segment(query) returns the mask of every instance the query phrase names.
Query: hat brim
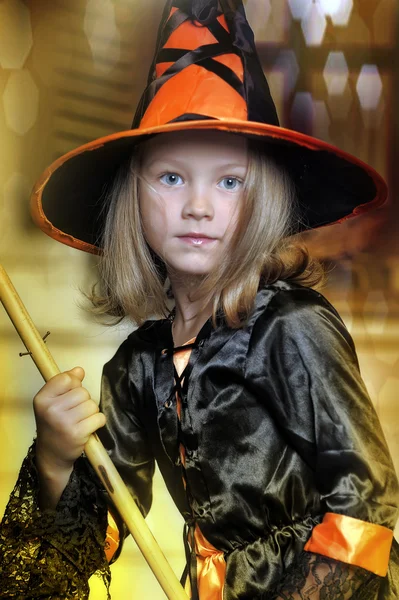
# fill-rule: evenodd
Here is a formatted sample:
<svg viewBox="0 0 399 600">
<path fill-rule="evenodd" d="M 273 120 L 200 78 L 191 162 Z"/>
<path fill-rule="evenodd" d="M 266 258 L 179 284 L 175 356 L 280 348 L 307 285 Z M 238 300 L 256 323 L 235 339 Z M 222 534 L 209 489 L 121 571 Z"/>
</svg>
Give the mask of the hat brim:
<svg viewBox="0 0 399 600">
<path fill-rule="evenodd" d="M 189 130 L 216 130 L 238 134 L 262 141 L 273 148 L 287 167 L 295 184 L 298 200 L 298 231 L 340 222 L 382 205 L 387 197 L 387 187 L 383 179 L 374 169 L 355 157 L 319 139 L 286 128 L 255 122 L 232 119 L 180 121 L 149 128 L 128 130 L 97 139 L 73 150 L 54 161 L 44 172 L 33 189 L 31 200 L 31 209 L 33 220 L 47 235 L 64 244 L 94 254 L 102 253 L 99 244 L 104 216 L 103 205 L 104 195 L 120 164 L 129 157 L 135 145 L 157 134 Z"/>
</svg>

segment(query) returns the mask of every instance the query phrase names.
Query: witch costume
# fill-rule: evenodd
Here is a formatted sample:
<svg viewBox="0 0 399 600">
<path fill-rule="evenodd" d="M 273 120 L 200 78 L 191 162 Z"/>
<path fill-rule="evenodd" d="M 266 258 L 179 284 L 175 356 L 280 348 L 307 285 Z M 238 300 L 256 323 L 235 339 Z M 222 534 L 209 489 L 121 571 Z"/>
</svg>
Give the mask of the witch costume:
<svg viewBox="0 0 399 600">
<path fill-rule="evenodd" d="M 174 348 L 170 318 L 147 322 L 131 334 L 104 368 L 100 409 L 108 420 L 98 434 L 144 515 L 150 510 L 153 478 L 155 460 L 178 508 L 185 519 L 186 583 L 193 600 L 330 599 L 386 600 L 399 597 L 399 551 L 392 532 L 398 516 L 398 483 L 379 422 L 361 378 L 353 341 L 336 311 L 320 293 L 285 280 L 260 285 L 252 312 L 242 328 L 231 330 L 220 313 L 215 326 L 209 319 L 194 340 Z M 297 230 L 337 222 L 381 204 L 386 198 L 386 185 L 373 169 L 351 156 L 314 138 L 280 128 L 241 2 L 168 0 L 161 23 L 153 66 L 131 130 L 103 138 L 74 150 L 51 165 L 37 184 L 31 201 L 34 218 L 45 232 L 61 242 L 89 252 L 100 252 L 103 211 L 100 199 L 121 163 L 129 158 L 135 145 L 158 133 L 186 130 L 222 130 L 261 140 L 287 167 L 297 190 Z M 107 534 L 107 498 L 84 456 L 77 460 L 70 480 L 55 511 L 38 509 L 37 484 L 34 443 L 25 460 L 5 513 L 0 534 L 2 578 L 0 584 L 0 598 L 88 598 L 88 577 L 97 570 L 109 581 L 108 557 L 118 558 L 126 532 L 123 523 Z"/>
</svg>

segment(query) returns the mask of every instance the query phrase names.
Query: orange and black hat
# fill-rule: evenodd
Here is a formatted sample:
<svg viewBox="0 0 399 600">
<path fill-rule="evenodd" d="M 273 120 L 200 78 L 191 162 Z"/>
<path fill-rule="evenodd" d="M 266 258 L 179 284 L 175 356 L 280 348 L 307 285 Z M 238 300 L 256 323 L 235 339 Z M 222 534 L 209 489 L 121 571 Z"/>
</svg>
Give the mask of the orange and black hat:
<svg viewBox="0 0 399 600">
<path fill-rule="evenodd" d="M 256 52 L 253 33 L 247 21 L 241 0 L 167 0 L 160 24 L 154 59 L 150 69 L 148 83 L 138 106 L 131 129 L 104 137 L 79 147 L 58 159 L 43 173 L 32 194 L 32 212 L 34 220 L 45 233 L 64 244 L 92 253 L 100 253 L 104 192 L 112 181 L 120 164 L 128 158 L 136 144 L 160 133 L 189 130 L 217 130 L 240 134 L 260 141 L 287 166 L 295 183 L 298 200 L 298 231 L 338 222 L 381 205 L 387 197 L 386 183 L 373 169 L 356 158 L 320 140 L 279 126 L 278 119 L 269 88 Z"/>
</svg>

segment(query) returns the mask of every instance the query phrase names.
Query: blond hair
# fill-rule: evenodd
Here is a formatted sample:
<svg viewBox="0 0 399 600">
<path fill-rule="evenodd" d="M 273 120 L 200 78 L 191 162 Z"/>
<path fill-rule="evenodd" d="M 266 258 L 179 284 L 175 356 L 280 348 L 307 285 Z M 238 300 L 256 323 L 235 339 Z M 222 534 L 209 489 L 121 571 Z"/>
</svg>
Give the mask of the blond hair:
<svg viewBox="0 0 399 600">
<path fill-rule="evenodd" d="M 294 187 L 286 169 L 260 143 L 248 140 L 249 160 L 238 224 L 231 240 L 229 250 L 216 269 L 204 278 L 196 297 L 213 298 L 213 319 L 220 311 L 224 316 L 228 325 L 235 328 L 242 326 L 251 311 L 260 284 L 265 285 L 280 279 L 289 280 L 313 287 L 323 279 L 323 273 L 320 263 L 310 258 L 306 249 L 295 243 L 291 237 L 295 215 L 295 200 Z M 139 325 L 150 317 L 167 315 L 170 311 L 167 291 L 165 284 L 167 273 L 165 264 L 152 252 L 145 239 L 141 222 L 139 204 L 139 185 L 142 150 L 138 145 L 129 161 L 123 164 L 119 169 L 105 203 L 106 216 L 102 242 L 103 253 L 99 265 L 101 294 L 94 289 L 89 297 L 92 303 L 92 311 L 97 314 L 120 319 L 127 316 Z"/>
</svg>

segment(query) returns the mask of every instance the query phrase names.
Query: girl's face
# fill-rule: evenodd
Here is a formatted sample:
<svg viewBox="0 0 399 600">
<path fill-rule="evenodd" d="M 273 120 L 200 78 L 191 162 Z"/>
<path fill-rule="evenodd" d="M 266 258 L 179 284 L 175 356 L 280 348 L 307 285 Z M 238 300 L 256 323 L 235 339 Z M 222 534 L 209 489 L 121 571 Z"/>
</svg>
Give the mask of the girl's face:
<svg viewBox="0 0 399 600">
<path fill-rule="evenodd" d="M 207 275 L 226 255 L 226 251 L 237 223 L 247 168 L 247 144 L 245 138 L 222 132 L 187 131 L 159 135 L 144 144 L 139 192 L 140 211 L 145 237 L 152 250 L 166 263 L 169 275 L 180 274 L 195 276 Z"/>
</svg>

